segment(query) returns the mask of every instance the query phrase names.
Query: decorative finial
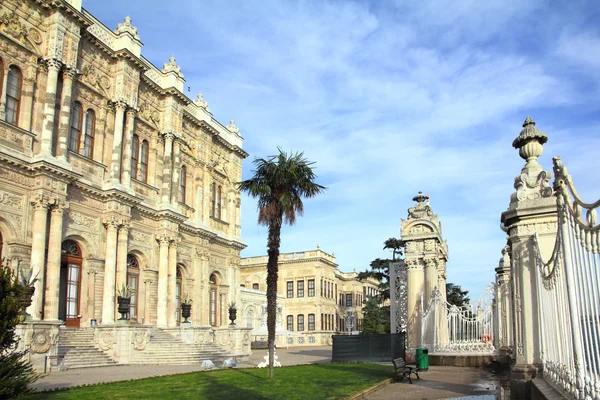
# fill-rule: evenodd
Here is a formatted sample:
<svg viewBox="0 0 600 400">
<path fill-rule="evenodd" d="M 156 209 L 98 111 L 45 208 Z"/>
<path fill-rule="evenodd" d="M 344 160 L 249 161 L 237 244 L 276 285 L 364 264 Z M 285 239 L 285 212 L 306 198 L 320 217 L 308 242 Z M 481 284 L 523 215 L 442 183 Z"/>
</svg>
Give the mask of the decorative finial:
<svg viewBox="0 0 600 400">
<path fill-rule="evenodd" d="M 229 131 L 237 135 L 239 135 L 239 129 L 236 125 L 234 119 L 230 120 L 230 125 L 226 127 Z"/>
<path fill-rule="evenodd" d="M 419 191 L 417 196 L 413 197 L 413 199 L 412 200 L 420 204 L 421 203 L 425 202 L 426 200 L 428 201 L 430 197 L 426 195 L 423 194 L 422 191 Z"/>
<path fill-rule="evenodd" d="M 317 249 L 320 249 L 320 244 L 317 244 Z"/>
<path fill-rule="evenodd" d="M 519 155 L 526 160 L 528 165 L 531 163 L 537 164 L 537 158 L 543 153 L 543 144 L 548 141 L 548 136 L 535 127 L 536 123 L 532 118 L 528 116 L 523 123 L 523 128 L 518 137 L 512 143 L 513 147 L 519 149 Z"/>
<path fill-rule="evenodd" d="M 117 24 L 117 28 L 114 32 L 118 34 L 125 33 L 125 32 L 131 34 L 136 40 L 140 40 L 140 38 L 138 34 L 137 33 L 137 28 L 131 25 L 131 21 L 132 21 L 130 16 L 126 16 L 124 19 L 124 23 L 119 23 Z"/>
<path fill-rule="evenodd" d="M 203 96 L 201 92 L 199 92 L 197 96 L 197 98 L 194 102 L 195 104 L 204 109 L 208 111 L 209 111 L 207 102 L 203 99 Z"/>
<path fill-rule="evenodd" d="M 162 72 L 165 73 L 171 72 L 175 72 L 179 77 L 183 78 L 183 74 L 181 72 L 181 68 L 176 64 L 176 60 L 174 56 L 169 57 L 169 63 L 164 63 Z"/>
</svg>

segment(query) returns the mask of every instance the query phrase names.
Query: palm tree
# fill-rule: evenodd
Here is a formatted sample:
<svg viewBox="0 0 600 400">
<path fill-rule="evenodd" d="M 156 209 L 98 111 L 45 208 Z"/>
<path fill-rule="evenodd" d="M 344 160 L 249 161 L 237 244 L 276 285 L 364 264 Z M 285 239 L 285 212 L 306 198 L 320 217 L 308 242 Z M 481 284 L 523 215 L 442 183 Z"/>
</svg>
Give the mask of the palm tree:
<svg viewBox="0 0 600 400">
<path fill-rule="evenodd" d="M 239 189 L 258 199 L 258 223 L 268 227 L 267 301 L 267 316 L 269 363 L 269 378 L 273 378 L 274 351 L 276 319 L 276 304 L 278 273 L 278 262 L 281 228 L 284 222 L 293 225 L 296 219 L 296 215 L 302 215 L 303 211 L 302 197 L 310 198 L 315 196 L 327 188 L 314 182 L 316 176 L 312 168 L 314 162 L 310 162 L 305 159 L 302 152 L 289 155 L 278 147 L 279 154 L 266 159 L 257 158 L 252 162 L 255 166 L 254 177 L 239 183 Z"/>
</svg>

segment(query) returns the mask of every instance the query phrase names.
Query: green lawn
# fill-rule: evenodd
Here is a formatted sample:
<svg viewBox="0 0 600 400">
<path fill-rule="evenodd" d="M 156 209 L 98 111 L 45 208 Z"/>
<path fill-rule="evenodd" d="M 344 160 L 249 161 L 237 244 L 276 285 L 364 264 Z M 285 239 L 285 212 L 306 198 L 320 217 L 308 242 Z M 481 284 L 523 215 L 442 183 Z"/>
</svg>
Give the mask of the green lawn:
<svg viewBox="0 0 600 400">
<path fill-rule="evenodd" d="M 355 393 L 372 386 L 393 375 L 393 367 L 388 364 L 343 364 L 329 363 L 276 368 L 274 381 L 267 378 L 268 369 L 234 369 L 210 371 L 143 379 L 134 381 L 117 382 L 56 392 L 43 392 L 28 399 L 198 399 L 214 400 L 237 399 L 241 400 L 266 399 L 304 400 L 309 399 L 344 399 Z"/>
</svg>

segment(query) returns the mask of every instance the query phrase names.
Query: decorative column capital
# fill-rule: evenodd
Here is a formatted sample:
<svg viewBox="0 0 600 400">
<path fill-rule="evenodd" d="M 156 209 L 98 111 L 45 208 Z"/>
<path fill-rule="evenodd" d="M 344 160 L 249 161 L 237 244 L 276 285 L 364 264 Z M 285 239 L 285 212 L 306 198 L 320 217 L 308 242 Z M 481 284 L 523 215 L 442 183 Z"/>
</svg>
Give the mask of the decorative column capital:
<svg viewBox="0 0 600 400">
<path fill-rule="evenodd" d="M 201 248 L 196 248 L 196 257 L 197 257 L 202 261 L 206 261 L 209 259 L 210 253 L 207 251 Z"/>
<path fill-rule="evenodd" d="M 161 232 L 154 235 L 156 236 L 156 240 L 162 245 L 162 244 L 166 244 L 168 245 L 172 242 L 176 240 L 176 239 L 175 235 L 171 233 Z"/>
<path fill-rule="evenodd" d="M 408 269 L 411 270 L 413 270 L 422 268 L 422 265 L 420 264 L 418 259 L 408 259 L 406 260 L 405 261 L 405 265 L 406 263 Z"/>
<path fill-rule="evenodd" d="M 56 198 L 51 198 L 53 199 L 50 199 L 49 203 L 51 207 L 51 213 L 54 214 L 60 214 L 62 215 L 66 209 L 67 209 L 71 206 L 70 205 L 68 201 Z"/>
<path fill-rule="evenodd" d="M 78 72 L 74 67 L 67 65 L 66 64 L 62 70 L 63 78 L 64 79 L 73 80 L 74 78 L 78 73 Z"/>
<path fill-rule="evenodd" d="M 130 107 L 126 111 L 126 115 L 128 119 L 132 119 L 136 117 L 138 112 L 138 110 Z"/>
<path fill-rule="evenodd" d="M 49 205 L 49 200 L 47 196 L 43 194 L 39 193 L 40 194 L 36 194 L 30 201 L 31 206 L 32 205 L 35 210 L 47 210 L 50 204 Z"/>
<path fill-rule="evenodd" d="M 104 217 L 103 219 L 103 223 L 109 231 L 110 230 L 117 230 L 122 222 L 115 216 L 111 216 L 109 217 Z"/>
<path fill-rule="evenodd" d="M 122 112 L 124 113 L 128 108 L 128 107 L 127 103 L 123 100 L 113 100 L 109 102 L 109 105 L 113 108 L 115 112 Z"/>
<path fill-rule="evenodd" d="M 437 264 L 437 259 L 433 258 L 425 258 L 424 260 L 425 266 L 429 268 L 431 267 L 435 268 L 436 267 L 438 263 Z"/>
<path fill-rule="evenodd" d="M 87 275 L 94 275 L 94 276 L 99 272 L 94 268 L 90 268 L 92 269 L 89 269 L 87 273 L 89 274 Z"/>
<path fill-rule="evenodd" d="M 45 58 L 41 60 L 43 64 L 50 72 L 50 70 L 54 70 L 58 73 L 60 70 L 62 66 L 62 62 L 60 60 L 53 58 Z"/>
<path fill-rule="evenodd" d="M 170 132 L 167 132 L 163 134 L 163 135 L 165 142 L 169 141 L 173 142 L 176 138 L 176 135 L 174 133 Z"/>
</svg>

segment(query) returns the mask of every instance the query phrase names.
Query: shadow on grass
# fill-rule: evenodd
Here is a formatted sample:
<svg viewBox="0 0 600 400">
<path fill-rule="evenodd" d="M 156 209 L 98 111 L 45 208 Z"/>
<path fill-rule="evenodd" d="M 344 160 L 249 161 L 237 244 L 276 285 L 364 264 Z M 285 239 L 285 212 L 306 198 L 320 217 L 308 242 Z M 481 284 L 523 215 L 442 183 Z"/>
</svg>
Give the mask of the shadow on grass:
<svg viewBox="0 0 600 400">
<path fill-rule="evenodd" d="M 382 365 L 380 364 L 358 363 L 328 363 L 326 364 L 312 364 L 315 368 L 320 368 L 332 371 L 343 371 L 359 375 L 364 377 L 385 379 L 385 378 L 394 376 L 394 369 L 392 365 L 390 365 L 389 369 L 384 365 L 380 370 L 379 368 L 375 369 L 369 366 L 376 365 Z"/>
</svg>

